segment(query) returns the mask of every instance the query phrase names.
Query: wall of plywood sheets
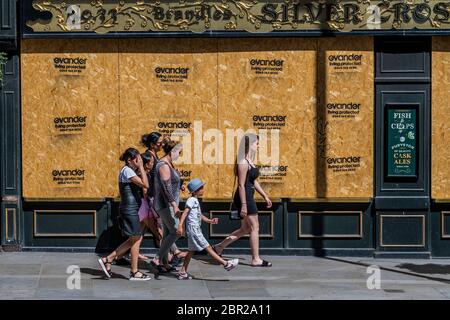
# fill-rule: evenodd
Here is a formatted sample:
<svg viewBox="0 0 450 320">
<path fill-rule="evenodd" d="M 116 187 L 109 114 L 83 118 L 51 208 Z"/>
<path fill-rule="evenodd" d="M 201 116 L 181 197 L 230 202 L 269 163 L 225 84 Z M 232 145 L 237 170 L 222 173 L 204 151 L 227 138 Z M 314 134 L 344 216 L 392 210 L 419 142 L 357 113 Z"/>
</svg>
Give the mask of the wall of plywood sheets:
<svg viewBox="0 0 450 320">
<path fill-rule="evenodd" d="M 439 199 L 450 199 L 450 167 L 447 160 L 450 159 L 450 150 L 448 147 L 450 143 L 450 118 L 449 120 L 450 100 L 450 43 L 446 37 L 433 37 L 432 58 L 432 153 L 432 198 Z"/>
<path fill-rule="evenodd" d="M 88 198 L 117 196 L 117 173 L 121 165 L 118 159 L 121 151 L 130 146 L 145 150 L 139 143 L 142 134 L 157 131 L 181 140 L 185 146 L 183 156 L 177 164 L 185 179 L 200 177 L 208 183 L 205 197 L 222 199 L 231 197 L 233 182 L 232 168 L 240 133 L 252 128 L 261 137 L 258 164 L 263 166 L 260 181 L 271 196 L 275 198 L 371 197 L 373 187 L 373 50 L 371 38 L 310 39 L 300 38 L 272 39 L 144 39 L 49 41 L 23 41 L 22 57 L 23 145 L 24 196 L 28 198 Z"/>
<path fill-rule="evenodd" d="M 373 160 L 374 156 L 373 147 L 374 89 L 374 65 L 373 38 L 321 38 L 319 42 L 318 52 L 317 127 L 318 154 L 317 161 L 317 197 L 344 198 L 364 198 L 373 196 Z"/>
<path fill-rule="evenodd" d="M 267 192 L 273 197 L 287 197 L 297 195 L 304 197 L 315 197 L 315 120 L 316 98 L 316 40 L 295 38 L 293 39 L 219 39 L 219 87 L 218 91 L 219 109 L 219 126 L 223 132 L 240 129 L 244 132 L 251 128 L 260 135 L 260 144 L 258 164 L 264 166 L 260 180 Z M 219 187 L 224 197 L 230 197 L 233 185 L 229 182 L 233 172 L 234 157 L 219 169 Z M 235 142 L 235 150 L 240 140 L 239 136 Z M 265 132 L 267 139 L 266 145 L 263 139 Z M 278 163 L 273 161 L 279 157 Z"/>
<path fill-rule="evenodd" d="M 21 58 L 22 96 L 22 150 L 23 194 L 25 198 L 89 198 L 112 197 L 117 195 L 117 180 L 119 149 L 119 105 L 117 40 L 84 40 L 22 40 Z"/>
<path fill-rule="evenodd" d="M 208 132 L 217 127 L 217 41 L 200 39 L 125 39 L 120 41 L 120 144 L 122 150 L 131 145 L 139 146 L 141 134 L 156 131 L 183 142 L 183 157 L 177 162 L 177 166 L 186 182 L 193 177 L 201 177 L 207 184 L 205 197 L 218 198 L 218 166 L 213 148 L 209 142 Z"/>
</svg>

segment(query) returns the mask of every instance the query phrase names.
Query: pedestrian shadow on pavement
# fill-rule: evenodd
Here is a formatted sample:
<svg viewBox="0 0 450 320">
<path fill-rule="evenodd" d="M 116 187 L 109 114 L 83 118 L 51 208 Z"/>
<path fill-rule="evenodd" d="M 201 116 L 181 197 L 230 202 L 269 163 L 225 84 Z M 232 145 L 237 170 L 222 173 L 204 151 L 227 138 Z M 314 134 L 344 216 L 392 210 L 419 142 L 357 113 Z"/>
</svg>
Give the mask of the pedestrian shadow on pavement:
<svg viewBox="0 0 450 320">
<path fill-rule="evenodd" d="M 221 264 L 212 258 L 212 257 L 204 255 L 198 256 L 196 254 L 196 256 L 192 258 L 204 264 L 216 265 L 220 265 Z M 247 259 L 239 257 L 239 265 L 250 265 L 247 263 L 241 261 L 245 261 Z M 230 256 L 223 256 L 221 257 L 225 260 L 234 259 L 234 257 Z"/>
<path fill-rule="evenodd" d="M 423 274 L 450 274 L 450 265 L 434 264 L 429 263 L 427 264 L 420 264 L 404 263 L 399 265 L 395 267 L 402 269 L 406 269 L 412 272 Z"/>
<path fill-rule="evenodd" d="M 440 282 L 441 283 L 450 284 L 450 279 L 435 277 L 423 275 L 412 271 L 411 272 L 398 270 L 396 269 L 387 267 L 379 266 L 380 270 L 389 271 L 395 273 L 416 277 L 428 280 Z M 366 267 L 366 268 L 372 266 L 373 264 L 374 263 L 370 264 L 358 261 L 351 261 L 339 258 L 331 257 L 326 257 L 323 259 L 339 262 L 355 265 Z M 399 268 L 398 265 L 397 268 Z"/>
<path fill-rule="evenodd" d="M 91 278 L 94 280 L 107 280 L 106 276 L 105 275 L 101 270 L 90 268 L 81 268 L 80 270 L 82 274 L 87 274 L 95 276 L 99 276 L 96 278 Z M 114 273 L 113 271 L 112 279 L 128 279 L 128 278 L 120 274 Z"/>
</svg>

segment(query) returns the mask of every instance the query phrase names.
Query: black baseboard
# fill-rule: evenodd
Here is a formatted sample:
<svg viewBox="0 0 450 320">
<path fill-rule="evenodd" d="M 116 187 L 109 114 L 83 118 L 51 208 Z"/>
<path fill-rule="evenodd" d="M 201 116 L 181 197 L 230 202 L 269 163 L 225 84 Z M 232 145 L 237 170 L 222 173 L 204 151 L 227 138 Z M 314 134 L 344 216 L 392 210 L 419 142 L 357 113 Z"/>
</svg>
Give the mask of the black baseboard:
<svg viewBox="0 0 450 320">
<path fill-rule="evenodd" d="M 431 252 L 387 252 L 377 251 L 375 252 L 374 253 L 374 258 L 379 258 L 398 259 L 431 259 L 432 257 Z"/>
</svg>

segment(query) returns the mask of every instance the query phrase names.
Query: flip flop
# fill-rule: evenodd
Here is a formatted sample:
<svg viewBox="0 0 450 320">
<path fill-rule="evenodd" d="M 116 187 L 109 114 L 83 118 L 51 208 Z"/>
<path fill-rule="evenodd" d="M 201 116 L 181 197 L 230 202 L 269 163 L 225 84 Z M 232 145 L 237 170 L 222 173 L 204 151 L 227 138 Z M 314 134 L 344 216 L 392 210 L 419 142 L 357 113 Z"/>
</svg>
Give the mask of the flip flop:
<svg viewBox="0 0 450 320">
<path fill-rule="evenodd" d="M 262 263 L 257 265 L 252 265 L 252 267 L 271 267 L 272 265 L 273 264 L 265 260 L 262 260 Z"/>
</svg>

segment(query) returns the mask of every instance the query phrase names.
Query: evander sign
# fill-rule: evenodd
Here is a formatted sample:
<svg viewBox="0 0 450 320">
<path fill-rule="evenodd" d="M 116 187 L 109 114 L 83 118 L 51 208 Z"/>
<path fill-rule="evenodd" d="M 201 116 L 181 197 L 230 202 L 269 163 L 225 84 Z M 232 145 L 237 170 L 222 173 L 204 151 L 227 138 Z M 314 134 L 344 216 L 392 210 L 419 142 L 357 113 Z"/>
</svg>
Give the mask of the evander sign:
<svg viewBox="0 0 450 320">
<path fill-rule="evenodd" d="M 32 7 L 39 11 L 52 13 L 52 19 L 45 21 L 25 16 L 27 26 L 31 27 L 34 33 L 72 32 L 79 33 L 93 32 L 103 34 L 111 32 L 117 33 L 140 32 L 190 32 L 194 33 L 236 31 L 255 33 L 266 33 L 274 31 L 315 31 L 328 30 L 340 32 L 361 31 L 424 29 L 450 29 L 450 1 L 419 0 L 389 1 L 385 0 L 369 1 L 354 0 L 316 1 L 291 0 L 283 1 L 239 1 L 235 0 L 195 1 L 156 1 L 142 0 L 138 1 L 100 0 L 89 1 L 71 0 L 35 0 Z"/>
</svg>

